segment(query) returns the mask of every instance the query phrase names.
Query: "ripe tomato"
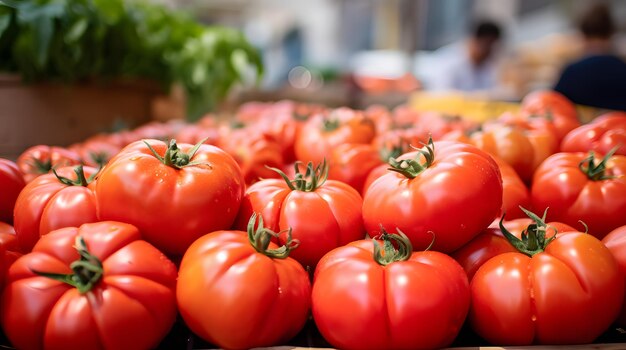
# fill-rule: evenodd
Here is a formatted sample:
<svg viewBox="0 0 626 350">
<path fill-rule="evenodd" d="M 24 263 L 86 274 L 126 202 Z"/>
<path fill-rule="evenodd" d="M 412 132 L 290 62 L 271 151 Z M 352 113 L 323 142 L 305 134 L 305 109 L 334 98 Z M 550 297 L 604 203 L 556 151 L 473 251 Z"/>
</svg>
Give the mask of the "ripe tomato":
<svg viewBox="0 0 626 350">
<path fill-rule="evenodd" d="M 409 239 L 404 234 L 382 234 L 383 248 L 372 240 L 360 240 L 331 251 L 319 263 L 315 271 L 312 296 L 312 309 L 315 322 L 322 335 L 336 348 L 349 349 L 404 349 L 441 348 L 450 345 L 456 337 L 464 322 L 469 308 L 469 288 L 467 278 L 461 267 L 450 256 L 434 251 L 413 252 Z M 392 239 L 398 244 L 398 251 L 393 246 Z"/>
<path fill-rule="evenodd" d="M 566 152 L 585 152 L 593 150 L 602 154 L 606 154 L 614 148 L 618 147 L 614 154 L 626 155 L 626 112 L 611 112 L 598 117 L 588 124 L 579 127 L 571 131 L 566 135 L 561 144 L 561 151 Z"/>
<path fill-rule="evenodd" d="M 471 282 L 471 306 L 469 316 L 470 324 L 477 334 L 492 344 L 502 344 L 524 346 L 534 344 L 588 344 L 604 332 L 618 316 L 624 295 L 624 279 L 615 260 L 608 249 L 596 238 L 586 233 L 576 232 L 546 237 L 548 228 L 543 219 L 533 216 L 535 223 L 527 228 L 525 237 L 520 240 L 503 229 L 504 234 L 519 251 L 500 254 L 490 259 L 479 268 Z"/>
<path fill-rule="evenodd" d="M 107 162 L 121 150 L 122 148 L 100 137 L 94 137 L 82 143 L 71 146 L 68 148 L 79 154 L 82 160 L 83 164 L 91 167 L 100 168 L 104 166 Z"/>
<path fill-rule="evenodd" d="M 321 163 L 334 147 L 347 143 L 358 143 L 367 144 L 371 142 L 375 135 L 375 125 L 373 121 L 365 117 L 363 113 L 351 110 L 347 108 L 343 108 L 332 111 L 328 114 L 318 114 L 310 118 L 303 127 L 306 132 L 300 132 L 295 142 L 295 154 L 297 159 L 305 163 L 312 162 L 316 164 Z"/>
<path fill-rule="evenodd" d="M 505 238 L 498 223 L 495 222 L 469 242 L 457 250 L 451 255 L 463 268 L 466 272 L 470 281 L 478 269 L 487 261 L 493 257 L 504 253 L 517 251 L 515 247 Z M 502 225 L 512 234 L 516 237 L 521 238 L 523 234 L 527 232 L 533 221 L 528 218 L 519 218 L 502 222 Z M 556 233 L 576 232 L 577 230 L 568 225 L 557 222 L 548 222 L 546 236 L 551 237 Z"/>
<path fill-rule="evenodd" d="M 84 223 L 97 221 L 96 212 L 96 201 L 91 182 L 92 176 L 96 173 L 96 169 L 88 167 L 76 166 L 78 167 L 64 167 L 57 169 L 56 173 L 41 175 L 28 184 L 20 194 L 15 204 L 15 229 L 21 250 L 25 253 L 31 250 L 40 237 L 54 230 L 65 227 L 78 226 Z"/>
<path fill-rule="evenodd" d="M 362 193 L 366 179 L 369 173 L 376 167 L 383 164 L 378 150 L 373 146 L 369 144 L 344 144 L 338 146 L 331 151 L 329 162 L 329 179 L 340 181 L 349 185 L 353 188 Z"/>
<path fill-rule="evenodd" d="M 497 217 L 502 205 L 502 180 L 498 166 L 488 154 L 471 145 L 448 141 L 434 142 L 430 141 L 428 145 L 417 151 L 405 154 L 391 164 L 395 171 L 389 171 L 371 184 L 366 193 L 363 202 L 363 216 L 366 230 L 371 234 L 376 234 L 380 225 L 387 227 L 396 227 L 407 234 L 416 248 L 422 249 L 429 245 L 432 238 L 431 232 L 436 235 L 433 249 L 444 252 L 451 252 L 465 244 L 486 227 Z"/>
<path fill-rule="evenodd" d="M 608 154 L 602 161 L 598 161 L 594 154 L 576 153 L 558 153 L 546 159 L 537 170 L 534 176 L 531 192 L 533 207 L 537 210 L 543 210 L 549 207 L 548 219 L 558 221 L 571 225 L 576 225 L 580 219 L 589 227 L 589 233 L 601 239 L 613 229 L 626 224 L 626 160 L 626 156 Z"/>
<path fill-rule="evenodd" d="M 612 231 L 602 239 L 602 243 L 610 250 L 620 267 L 622 274 L 624 283 L 626 284 L 626 224 L 625 226 L 621 226 Z M 620 314 L 617 320 L 617 324 L 622 327 L 626 326 L 626 293 Z"/>
<path fill-rule="evenodd" d="M 512 219 L 524 217 L 526 216 L 520 208 L 520 207 L 531 208 L 531 203 L 530 192 L 529 190 L 517 173 L 511 166 L 497 157 L 493 157 L 498 165 L 502 176 L 503 192 L 503 197 L 501 215 L 506 214 L 508 219 Z"/>
<path fill-rule="evenodd" d="M 16 200 L 19 194 L 25 185 L 25 181 L 16 164 L 7 159 L 0 158 L 0 188 L 2 192 L 0 196 L 0 222 L 13 223 L 13 212 Z"/>
<path fill-rule="evenodd" d="M 169 144 L 156 140 L 145 140 L 130 144 L 108 163 L 98 177 L 96 185 L 98 218 L 102 220 L 113 220 L 131 223 L 140 229 L 145 239 L 166 253 L 172 255 L 182 255 L 192 242 L 206 233 L 230 227 L 236 217 L 244 190 L 244 181 L 239 167 L 230 155 L 214 146 L 198 144 L 194 146 L 187 144 L 178 145 L 173 141 Z"/>
<path fill-rule="evenodd" d="M 301 242 L 299 247 L 290 256 L 305 266 L 314 267 L 322 256 L 332 249 L 358 239 L 362 239 L 365 235 L 361 214 L 362 198 L 356 190 L 342 182 L 327 179 L 327 165 L 323 163 L 314 168 L 312 163 L 309 163 L 305 174 L 301 174 L 297 163 L 295 179 L 291 180 L 281 172 L 283 179 L 266 179 L 258 182 L 249 187 L 244 197 L 235 227 L 244 230 L 252 213 L 259 212 L 270 230 L 277 232 L 292 229 L 294 238 Z M 284 235 L 281 235 L 279 241 L 284 244 Z"/>
<path fill-rule="evenodd" d="M 526 95 L 521 102 L 522 114 L 529 118 L 541 118 L 546 120 L 553 124 L 556 130 L 557 143 L 560 143 L 567 133 L 581 125 L 578 119 L 578 114 L 574 104 L 564 96 L 556 91 L 546 90 L 539 90 Z"/>
<path fill-rule="evenodd" d="M 12 265 L 8 273 L 6 286 L 2 299 L 2 323 L 6 334 L 13 346 L 23 349 L 146 349 L 156 347 L 172 326 L 176 317 L 175 290 L 177 273 L 174 264 L 155 248 L 141 239 L 139 231 L 131 225 L 117 222 L 99 222 L 57 230 L 45 236 L 37 243 L 32 252 L 21 257 Z"/>
<path fill-rule="evenodd" d="M 17 158 L 17 166 L 22 173 L 26 182 L 30 182 L 40 175 L 50 173 L 52 169 L 66 166 L 81 165 L 81 158 L 76 152 L 60 147 L 42 145 L 38 145 L 27 149 Z"/>
<path fill-rule="evenodd" d="M 6 273 L 9 268 L 17 258 L 21 256 L 14 229 L 11 225 L 1 222 L 0 223 L 0 292 L 3 290 Z"/>
<path fill-rule="evenodd" d="M 181 263 L 177 287 L 177 297 L 179 309 L 184 320 L 192 331 L 213 344 L 229 349 L 245 349 L 283 344 L 295 336 L 303 327 L 309 315 L 311 287 L 308 274 L 298 262 L 288 256 L 298 243 L 289 239 L 286 245 L 280 248 L 269 241 L 277 234 L 265 228 L 261 219 L 255 230 L 256 215 L 252 216 L 246 232 L 236 231 L 218 231 L 205 235 L 191 245 L 185 254 Z"/>
</svg>

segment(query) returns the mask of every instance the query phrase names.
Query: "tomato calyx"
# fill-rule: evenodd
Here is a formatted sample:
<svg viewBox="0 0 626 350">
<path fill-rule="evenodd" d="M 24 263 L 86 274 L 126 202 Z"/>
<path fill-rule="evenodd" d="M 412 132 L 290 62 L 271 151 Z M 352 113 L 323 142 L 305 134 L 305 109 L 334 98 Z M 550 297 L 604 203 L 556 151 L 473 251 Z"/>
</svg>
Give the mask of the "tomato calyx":
<svg viewBox="0 0 626 350">
<path fill-rule="evenodd" d="M 66 283 L 78 289 L 80 294 L 84 294 L 92 290 L 102 277 L 103 273 L 103 266 L 101 261 L 95 256 L 90 253 L 82 236 L 77 236 L 75 240 L 75 247 L 77 250 L 80 258 L 69 265 L 73 272 L 69 274 L 50 273 L 33 270 L 31 269 L 32 272 L 40 276 L 49 278 Z"/>
<path fill-rule="evenodd" d="M 616 176 L 611 176 L 606 174 L 607 166 L 607 162 L 619 148 L 619 145 L 609 151 L 597 165 L 596 162 L 595 154 L 593 151 L 589 152 L 588 157 L 584 159 L 579 163 L 579 167 L 582 172 L 586 174 L 589 179 L 593 181 L 598 181 L 612 179 Z"/>
<path fill-rule="evenodd" d="M 381 234 L 377 237 L 383 240 L 383 244 L 382 248 L 375 237 L 373 240 L 374 249 L 373 253 L 373 257 L 376 262 L 382 266 L 386 266 L 394 262 L 407 260 L 411 257 L 413 249 L 410 239 L 401 231 L 397 228 L 397 234 L 388 234 L 385 229 L 381 227 Z M 397 244 L 398 248 L 396 249 L 393 244 L 394 240 Z"/>
<path fill-rule="evenodd" d="M 278 238 L 283 231 L 276 233 L 269 229 L 264 227 L 263 218 L 255 213 L 253 213 L 248 223 L 247 228 L 248 237 L 250 244 L 254 247 L 256 251 L 269 257 L 275 259 L 286 259 L 292 250 L 297 248 L 300 243 L 298 239 L 292 239 L 292 230 L 290 227 L 287 231 L 287 240 L 284 245 L 276 249 L 268 249 L 272 238 Z M 258 226 L 257 223 L 257 216 L 258 218 Z"/>
<path fill-rule="evenodd" d="M 339 119 L 335 118 L 325 118 L 323 121 L 323 131 L 326 132 L 331 132 L 339 128 L 340 124 L 340 123 Z"/>
<path fill-rule="evenodd" d="M 526 255 L 531 257 L 538 253 L 545 251 L 546 246 L 553 241 L 556 237 L 557 232 L 555 228 L 547 225 L 545 221 L 548 209 L 546 208 L 542 217 L 540 218 L 535 214 L 520 206 L 520 209 L 530 218 L 535 222 L 529 225 L 522 231 L 521 238 L 518 238 L 509 232 L 503 225 L 504 214 L 499 222 L 499 226 L 504 236 L 517 250 Z M 549 229 L 553 230 L 554 234 L 548 238 L 547 235 Z"/>
<path fill-rule="evenodd" d="M 42 160 L 32 157 L 30 163 L 36 174 L 46 174 L 50 172 L 53 168 L 51 159 Z"/>
<path fill-rule="evenodd" d="M 101 152 L 91 152 L 90 151 L 89 156 L 94 163 L 98 165 L 98 169 L 102 169 L 107 162 L 110 157 L 109 153 L 104 151 L 99 151 Z"/>
<path fill-rule="evenodd" d="M 304 174 L 300 172 L 300 166 L 303 162 L 295 162 L 294 166 L 295 168 L 295 176 L 292 181 L 284 172 L 279 169 L 271 167 L 267 167 L 267 168 L 276 172 L 283 178 L 291 190 L 295 190 L 308 192 L 312 192 L 324 184 L 328 177 L 328 165 L 325 159 L 314 168 L 312 161 L 308 163 Z"/>
<path fill-rule="evenodd" d="M 56 169 L 52 169 L 53 174 L 55 175 L 60 182 L 68 186 L 80 186 L 87 187 L 93 180 L 96 174 L 96 173 L 93 174 L 88 178 L 85 177 L 83 166 L 80 165 L 73 168 L 77 178 L 76 180 L 72 180 L 66 177 L 60 176 L 56 171 Z"/>
<path fill-rule="evenodd" d="M 434 144 L 431 136 L 429 138 L 428 143 L 421 148 L 417 148 L 413 147 L 418 153 L 417 157 L 398 161 L 396 158 L 390 158 L 389 161 L 390 168 L 388 170 L 397 172 L 410 179 L 412 179 L 416 177 L 426 169 L 430 167 L 434 161 L 435 154 L 434 153 Z M 425 160 L 423 164 L 419 162 L 422 155 Z"/>
<path fill-rule="evenodd" d="M 207 139 L 207 137 L 199 142 L 195 145 L 186 153 L 179 149 L 174 139 L 170 140 L 167 150 L 165 152 L 164 156 L 160 156 L 149 143 L 144 140 L 143 141 L 147 146 L 154 156 L 165 165 L 179 169 L 181 169 L 187 166 L 191 166 L 201 164 L 200 162 L 195 162 L 191 160 L 200 147 Z"/>
<path fill-rule="evenodd" d="M 393 145 L 389 147 L 384 147 L 380 148 L 379 152 L 379 156 L 382 161 L 388 163 L 391 159 L 395 159 L 401 155 L 404 151 L 406 147 L 405 146 L 405 141 L 401 141 L 397 144 Z"/>
</svg>

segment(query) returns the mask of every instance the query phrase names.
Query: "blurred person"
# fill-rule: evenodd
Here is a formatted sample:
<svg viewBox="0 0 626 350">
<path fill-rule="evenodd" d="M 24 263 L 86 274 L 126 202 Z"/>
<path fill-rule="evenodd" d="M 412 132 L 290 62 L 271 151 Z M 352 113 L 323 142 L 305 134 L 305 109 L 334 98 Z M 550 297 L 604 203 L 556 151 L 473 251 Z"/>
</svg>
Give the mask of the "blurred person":
<svg viewBox="0 0 626 350">
<path fill-rule="evenodd" d="M 501 38 L 501 30 L 499 25 L 494 22 L 486 20 L 482 20 L 474 24 L 470 35 L 465 42 L 461 50 L 451 50 L 445 53 L 448 58 L 443 58 L 444 66 L 436 77 L 430 81 L 429 88 L 433 90 L 455 90 L 467 92 L 488 92 L 496 87 L 497 83 L 497 62 L 496 58 L 497 48 Z"/>
<path fill-rule="evenodd" d="M 626 63 L 614 53 L 612 39 L 615 29 L 614 23 L 607 5 L 600 3 L 593 6 L 582 15 L 578 25 L 584 41 L 584 56 L 579 60 L 567 66 L 562 73 L 554 89 L 578 104 L 605 109 L 626 111 Z"/>
</svg>

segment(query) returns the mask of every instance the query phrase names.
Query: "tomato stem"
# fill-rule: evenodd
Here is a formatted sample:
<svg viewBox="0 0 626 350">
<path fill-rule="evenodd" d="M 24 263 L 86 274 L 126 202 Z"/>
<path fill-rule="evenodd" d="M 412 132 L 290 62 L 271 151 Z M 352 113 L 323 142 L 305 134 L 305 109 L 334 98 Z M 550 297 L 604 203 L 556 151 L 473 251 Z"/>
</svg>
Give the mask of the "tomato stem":
<svg viewBox="0 0 626 350">
<path fill-rule="evenodd" d="M 80 258 L 69 265 L 73 272 L 69 274 L 50 273 L 37 271 L 31 269 L 32 272 L 38 275 L 66 283 L 78 289 L 79 293 L 84 294 L 93 289 L 95 285 L 99 282 L 103 274 L 103 266 L 100 260 L 95 256 L 90 253 L 82 236 L 77 235 L 75 241 L 75 247 L 77 250 Z"/>
<path fill-rule="evenodd" d="M 326 132 L 331 132 L 339 128 L 340 124 L 339 119 L 335 118 L 332 118 L 328 117 L 330 118 L 325 118 L 323 121 L 323 131 Z"/>
<path fill-rule="evenodd" d="M 102 151 L 100 152 L 91 152 L 90 151 L 89 156 L 98 167 L 98 169 L 102 169 L 107 162 L 110 158 L 110 154 L 108 152 Z"/>
<path fill-rule="evenodd" d="M 87 179 L 85 176 L 83 166 L 79 165 L 74 168 L 74 171 L 77 177 L 77 180 L 72 180 L 66 177 L 60 176 L 56 171 L 56 169 L 52 169 L 52 171 L 59 181 L 64 184 L 68 186 L 81 186 L 86 187 L 92 182 L 95 175 L 95 173 Z"/>
<path fill-rule="evenodd" d="M 589 152 L 588 157 L 584 159 L 579 163 L 579 167 L 582 172 L 586 174 L 589 179 L 593 181 L 599 181 L 603 180 L 612 179 L 616 177 L 614 176 L 606 175 L 607 166 L 607 162 L 619 148 L 619 145 L 609 151 L 597 165 L 596 162 L 595 154 L 593 151 Z"/>
<path fill-rule="evenodd" d="M 52 168 L 52 163 L 51 159 L 43 160 L 38 159 L 33 157 L 30 161 L 31 166 L 32 166 L 37 174 L 45 174 L 49 173 Z"/>
<path fill-rule="evenodd" d="M 294 166 L 295 170 L 295 176 L 292 181 L 284 172 L 279 169 L 267 166 L 267 168 L 276 172 L 283 178 L 291 190 L 295 190 L 309 192 L 313 192 L 324 184 L 328 177 L 328 165 L 325 159 L 314 168 L 312 161 L 308 163 L 304 175 L 300 171 L 300 166 L 303 162 L 295 162 Z"/>
<path fill-rule="evenodd" d="M 429 138 L 428 143 L 419 149 L 415 148 L 418 152 L 418 156 L 413 159 L 407 159 L 398 161 L 396 158 L 390 158 L 389 163 L 391 167 L 388 170 L 397 172 L 405 176 L 410 179 L 417 177 L 422 172 L 426 169 L 431 166 L 434 161 L 434 144 L 431 136 Z M 424 163 L 419 163 L 421 156 L 425 159 Z"/>
<path fill-rule="evenodd" d="M 381 235 L 378 237 L 383 240 L 383 244 L 382 249 L 376 238 L 373 240 L 374 249 L 373 254 L 374 259 L 379 265 L 386 266 L 394 262 L 407 260 L 411 257 L 413 248 L 410 239 L 401 231 L 397 228 L 397 234 L 388 234 L 385 229 L 381 227 Z M 397 243 L 398 247 L 397 250 L 394 246 L 393 241 Z"/>
<path fill-rule="evenodd" d="M 183 167 L 195 165 L 200 164 L 199 162 L 190 161 L 194 156 L 200 147 L 208 138 L 205 138 L 199 142 L 195 145 L 186 153 L 179 149 L 176 143 L 175 139 L 170 140 L 168 147 L 165 152 L 164 156 L 159 155 L 153 147 L 145 140 L 143 141 L 147 146 L 154 156 L 165 165 L 179 169 L 182 169 Z"/>
<path fill-rule="evenodd" d="M 276 249 L 268 249 L 272 238 L 278 238 L 281 233 L 286 232 L 283 231 L 276 233 L 269 229 L 264 227 L 263 218 L 255 213 L 253 213 L 248 223 L 247 230 L 249 242 L 254 247 L 256 251 L 269 257 L 275 259 L 283 259 L 287 258 L 292 250 L 297 248 L 300 242 L 296 239 L 292 239 L 292 231 L 290 227 L 287 231 L 287 240 L 284 245 Z M 257 223 L 257 217 L 258 219 L 258 226 Z"/>
<path fill-rule="evenodd" d="M 556 238 L 557 232 L 555 228 L 547 225 L 545 221 L 548 209 L 546 208 L 542 217 L 540 218 L 535 214 L 520 206 L 520 209 L 530 218 L 535 222 L 527 226 L 521 234 L 521 239 L 513 235 L 504 227 L 503 223 L 505 214 L 503 215 L 499 223 L 501 231 L 506 239 L 520 252 L 531 257 L 536 254 L 545 251 L 546 246 Z M 547 238 L 547 233 L 551 227 L 555 234 Z"/>
</svg>

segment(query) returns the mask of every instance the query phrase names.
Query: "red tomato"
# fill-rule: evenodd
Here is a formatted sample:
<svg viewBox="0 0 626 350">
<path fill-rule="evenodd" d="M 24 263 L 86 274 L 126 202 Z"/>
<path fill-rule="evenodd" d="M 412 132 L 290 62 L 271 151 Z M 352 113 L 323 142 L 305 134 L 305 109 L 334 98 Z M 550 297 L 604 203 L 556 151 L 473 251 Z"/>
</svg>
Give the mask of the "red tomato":
<svg viewBox="0 0 626 350">
<path fill-rule="evenodd" d="M 248 225 L 248 233 L 240 231 L 218 231 L 205 235 L 192 244 L 184 255 L 180 268 L 177 289 L 178 306 L 184 320 L 192 331 L 213 344 L 229 349 L 245 349 L 283 344 L 295 336 L 303 327 L 309 315 L 311 287 L 308 274 L 298 262 L 288 256 L 298 243 L 289 240 L 285 246 L 279 248 L 269 240 L 277 234 L 263 227 L 262 219 L 255 231 L 256 214 Z"/>
<path fill-rule="evenodd" d="M 3 290 L 6 273 L 15 260 L 21 256 L 14 229 L 11 225 L 1 222 L 0 223 L 0 292 Z"/>
<path fill-rule="evenodd" d="M 373 121 L 365 117 L 362 112 L 353 111 L 347 108 L 343 108 L 332 111 L 328 114 L 319 114 L 309 119 L 303 127 L 306 132 L 300 132 L 295 142 L 295 154 L 297 159 L 305 163 L 312 162 L 317 164 L 322 162 L 328 155 L 332 149 L 342 144 L 349 143 L 356 143 L 367 144 L 371 142 L 375 135 L 375 126 Z"/>
<path fill-rule="evenodd" d="M 121 150 L 121 147 L 100 138 L 94 138 L 69 148 L 79 154 L 85 165 L 97 168 L 101 168 L 114 156 Z"/>
<path fill-rule="evenodd" d="M 373 146 L 369 144 L 344 144 L 338 146 L 331 151 L 329 162 L 329 179 L 340 181 L 349 185 L 353 188 L 362 193 L 366 179 L 369 173 L 376 167 L 383 164 L 378 150 Z"/>
<path fill-rule="evenodd" d="M 25 185 L 25 181 L 16 164 L 7 159 L 0 158 L 0 188 L 2 192 L 0 196 L 0 222 L 13 223 L 13 212 L 16 200 L 19 194 Z"/>
<path fill-rule="evenodd" d="M 593 150 L 602 154 L 606 154 L 614 148 L 618 147 L 614 154 L 622 155 L 626 155 L 626 112 L 612 112 L 603 115 L 595 119 L 590 123 L 579 127 L 573 130 L 566 135 L 561 144 L 561 151 L 566 152 L 585 152 Z"/>
<path fill-rule="evenodd" d="M 244 181 L 239 167 L 230 155 L 216 147 L 210 145 L 168 144 L 155 140 L 148 140 L 131 143 L 107 164 L 98 177 L 96 185 L 98 216 L 100 220 L 113 220 L 131 223 L 140 229 L 145 239 L 166 253 L 172 255 L 182 255 L 191 243 L 206 233 L 230 227 L 236 217 L 244 190 Z"/>
<path fill-rule="evenodd" d="M 576 225 L 581 219 L 589 228 L 589 233 L 601 239 L 613 229 L 626 224 L 626 160 L 626 156 L 608 154 L 602 161 L 598 161 L 593 154 L 589 155 L 582 153 L 558 153 L 546 159 L 537 170 L 534 176 L 531 192 L 533 207 L 537 210 L 544 210 L 550 208 L 548 216 L 550 220 L 558 221 L 571 225 Z"/>
<path fill-rule="evenodd" d="M 97 221 L 96 212 L 96 200 L 90 180 L 97 170 L 93 168 L 80 166 L 76 167 L 65 167 L 55 170 L 58 175 L 52 174 L 41 175 L 28 184 L 20 194 L 15 205 L 15 229 L 21 250 L 25 253 L 31 250 L 40 237 L 54 230 L 65 227 L 78 226 L 84 223 Z"/>
<path fill-rule="evenodd" d="M 548 90 L 539 90 L 531 93 L 525 96 L 521 103 L 522 109 L 522 113 L 529 118 L 541 118 L 546 120 L 553 124 L 556 130 L 557 143 L 560 143 L 567 133 L 581 125 L 578 119 L 575 105 L 563 95 L 557 92 Z"/>
<path fill-rule="evenodd" d="M 498 165 L 502 176 L 503 192 L 503 197 L 501 214 L 506 214 L 508 219 L 512 219 L 526 217 L 526 216 L 522 210 L 520 210 L 520 206 L 529 209 L 531 208 L 531 203 L 530 192 L 529 190 L 517 173 L 511 166 L 497 157 L 493 157 Z"/>
<path fill-rule="evenodd" d="M 608 249 L 596 238 L 586 233 L 575 232 L 549 237 L 545 234 L 548 228 L 541 218 L 534 217 L 535 224 L 528 228 L 526 239 L 521 240 L 509 234 L 507 238 L 518 248 L 519 252 L 504 253 L 491 258 L 478 269 L 471 282 L 472 301 L 469 316 L 470 324 L 477 334 L 492 344 L 527 346 L 533 344 L 589 344 L 606 330 L 618 316 L 624 295 L 624 279 L 615 260 Z"/>
<path fill-rule="evenodd" d="M 620 269 L 624 278 L 624 282 L 626 285 L 626 225 L 617 228 L 609 233 L 609 234 L 602 239 L 602 243 L 610 250 L 620 267 Z M 617 324 L 622 327 L 626 326 L 626 293 L 620 314 L 617 321 Z"/>
<path fill-rule="evenodd" d="M 469 242 L 456 251 L 451 255 L 463 268 L 466 272 L 470 281 L 478 269 L 487 261 L 493 257 L 504 253 L 517 251 L 515 247 L 504 237 L 498 223 L 495 222 Z M 508 221 L 502 223 L 507 230 L 516 237 L 521 238 L 522 234 L 526 232 L 533 221 L 528 218 L 519 218 Z M 556 233 L 576 232 L 577 230 L 568 225 L 557 222 L 549 222 L 547 225 L 548 229 L 547 233 L 547 237 L 551 237 Z"/>
<path fill-rule="evenodd" d="M 365 237 L 361 215 L 362 199 L 356 190 L 341 181 L 326 180 L 328 171 L 325 163 L 315 167 L 309 163 L 305 174 L 300 173 L 298 168 L 294 180 L 289 180 L 285 174 L 283 179 L 265 179 L 250 186 L 246 192 L 235 227 L 241 229 L 246 227 L 248 218 L 255 212 L 260 212 L 269 229 L 276 232 L 292 229 L 294 238 L 301 242 L 299 248 L 292 252 L 291 256 L 305 266 L 314 267 L 322 256 L 334 248 Z M 280 236 L 280 243 L 285 244 L 284 235 Z"/>
<path fill-rule="evenodd" d="M 8 273 L 5 291 L 2 297 L 2 323 L 6 334 L 13 346 L 23 349 L 142 349 L 155 348 L 173 325 L 176 316 L 175 291 L 177 273 L 174 264 L 155 248 L 141 239 L 139 231 L 131 225 L 115 222 L 99 222 L 57 230 L 43 237 L 34 248 L 32 252 L 21 257 L 12 265 Z"/>
<path fill-rule="evenodd" d="M 52 169 L 66 166 L 81 165 L 81 158 L 76 152 L 60 147 L 42 145 L 38 145 L 30 148 L 23 152 L 17 159 L 17 165 L 24 177 L 26 183 L 30 182 L 40 175 L 50 173 Z"/>
<path fill-rule="evenodd" d="M 488 154 L 471 145 L 447 141 L 431 143 L 418 151 L 405 154 L 391 166 L 396 170 L 389 171 L 373 183 L 366 192 L 363 203 L 363 217 L 367 232 L 376 234 L 380 225 L 387 227 L 396 227 L 407 234 L 416 248 L 423 249 L 433 240 L 431 232 L 436 235 L 433 249 L 444 252 L 451 252 L 465 244 L 490 224 L 497 217 L 502 205 L 502 180 L 498 166 Z"/>
<path fill-rule="evenodd" d="M 469 288 L 467 278 L 461 267 L 447 255 L 432 251 L 413 252 L 409 239 L 401 233 L 392 235 L 382 234 L 384 248 L 372 240 L 360 240 L 331 251 L 321 260 L 315 271 L 312 298 L 313 318 L 323 337 L 335 347 L 343 349 L 425 349 L 447 347 L 455 339 L 465 320 L 469 306 Z M 398 246 L 397 252 L 390 240 L 395 240 Z"/>
</svg>

